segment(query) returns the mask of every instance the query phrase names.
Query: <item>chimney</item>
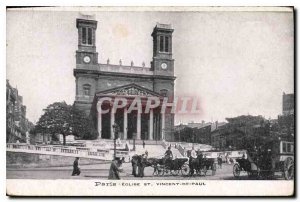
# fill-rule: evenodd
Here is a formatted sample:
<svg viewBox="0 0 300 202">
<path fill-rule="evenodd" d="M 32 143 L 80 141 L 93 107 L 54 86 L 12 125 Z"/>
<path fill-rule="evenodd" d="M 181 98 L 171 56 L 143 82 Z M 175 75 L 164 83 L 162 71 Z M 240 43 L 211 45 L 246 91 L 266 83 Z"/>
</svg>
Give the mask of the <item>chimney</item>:
<svg viewBox="0 0 300 202">
<path fill-rule="evenodd" d="M 218 121 L 215 122 L 216 128 L 217 130 L 218 128 Z"/>
</svg>

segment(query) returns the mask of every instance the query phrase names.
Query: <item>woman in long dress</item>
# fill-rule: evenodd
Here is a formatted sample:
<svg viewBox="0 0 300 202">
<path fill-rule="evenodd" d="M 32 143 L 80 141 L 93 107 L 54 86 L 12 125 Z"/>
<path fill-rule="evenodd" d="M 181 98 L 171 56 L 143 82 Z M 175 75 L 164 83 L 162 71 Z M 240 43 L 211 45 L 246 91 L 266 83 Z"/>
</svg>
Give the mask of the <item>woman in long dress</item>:
<svg viewBox="0 0 300 202">
<path fill-rule="evenodd" d="M 122 160 L 120 158 L 116 157 L 112 162 L 110 167 L 108 179 L 119 180 L 120 180 L 120 177 L 119 172 L 122 172 L 122 169 L 120 168 L 122 164 Z"/>
</svg>

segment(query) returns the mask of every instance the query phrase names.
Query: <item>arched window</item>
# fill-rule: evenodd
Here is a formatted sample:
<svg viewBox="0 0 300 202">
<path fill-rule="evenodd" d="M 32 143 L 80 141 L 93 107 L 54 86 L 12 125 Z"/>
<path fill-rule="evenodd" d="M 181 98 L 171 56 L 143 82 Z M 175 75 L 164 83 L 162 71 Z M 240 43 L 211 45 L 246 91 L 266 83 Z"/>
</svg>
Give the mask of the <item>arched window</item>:
<svg viewBox="0 0 300 202">
<path fill-rule="evenodd" d="M 83 94 L 86 96 L 90 96 L 91 92 L 90 93 L 91 87 L 92 86 L 88 84 L 84 84 L 83 87 Z"/>
</svg>

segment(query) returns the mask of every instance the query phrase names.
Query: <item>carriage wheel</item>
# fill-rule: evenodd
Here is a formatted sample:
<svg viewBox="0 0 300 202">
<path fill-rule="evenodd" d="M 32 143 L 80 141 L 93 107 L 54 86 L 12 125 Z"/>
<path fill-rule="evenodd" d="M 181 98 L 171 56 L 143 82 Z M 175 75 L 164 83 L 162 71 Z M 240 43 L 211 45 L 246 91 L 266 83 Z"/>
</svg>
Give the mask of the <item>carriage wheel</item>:
<svg viewBox="0 0 300 202">
<path fill-rule="evenodd" d="M 171 172 L 170 168 L 169 168 L 165 166 L 164 167 L 164 174 L 171 174 Z"/>
<path fill-rule="evenodd" d="M 164 166 L 160 168 L 158 175 L 160 176 L 164 176 L 165 172 L 165 166 Z"/>
<path fill-rule="evenodd" d="M 177 176 L 179 174 L 179 170 L 171 170 L 171 174 L 174 176 Z"/>
<path fill-rule="evenodd" d="M 294 179 L 294 162 L 292 158 L 287 158 L 284 163 L 284 176 L 286 180 L 290 180 Z"/>
<path fill-rule="evenodd" d="M 190 171 L 190 169 L 188 165 L 186 164 L 185 164 L 181 167 L 181 171 L 182 175 L 186 176 L 189 175 Z"/>
<path fill-rule="evenodd" d="M 164 168 L 160 166 L 156 166 L 158 167 L 154 168 L 154 172 L 153 175 L 158 176 L 163 176 L 164 174 Z"/>
<path fill-rule="evenodd" d="M 241 170 L 239 164 L 235 164 L 233 167 L 233 173 L 234 177 L 239 177 L 240 176 L 240 172 Z"/>
</svg>

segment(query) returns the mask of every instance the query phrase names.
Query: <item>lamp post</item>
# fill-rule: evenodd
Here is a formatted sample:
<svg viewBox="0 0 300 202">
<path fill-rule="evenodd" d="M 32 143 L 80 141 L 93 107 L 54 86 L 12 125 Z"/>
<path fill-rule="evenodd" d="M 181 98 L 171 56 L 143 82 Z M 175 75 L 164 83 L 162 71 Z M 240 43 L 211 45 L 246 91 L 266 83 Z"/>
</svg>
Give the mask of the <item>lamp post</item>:
<svg viewBox="0 0 300 202">
<path fill-rule="evenodd" d="M 116 157 L 116 140 L 118 137 L 119 127 L 115 122 L 112 127 L 113 128 L 114 138 L 114 160 Z"/>
</svg>

